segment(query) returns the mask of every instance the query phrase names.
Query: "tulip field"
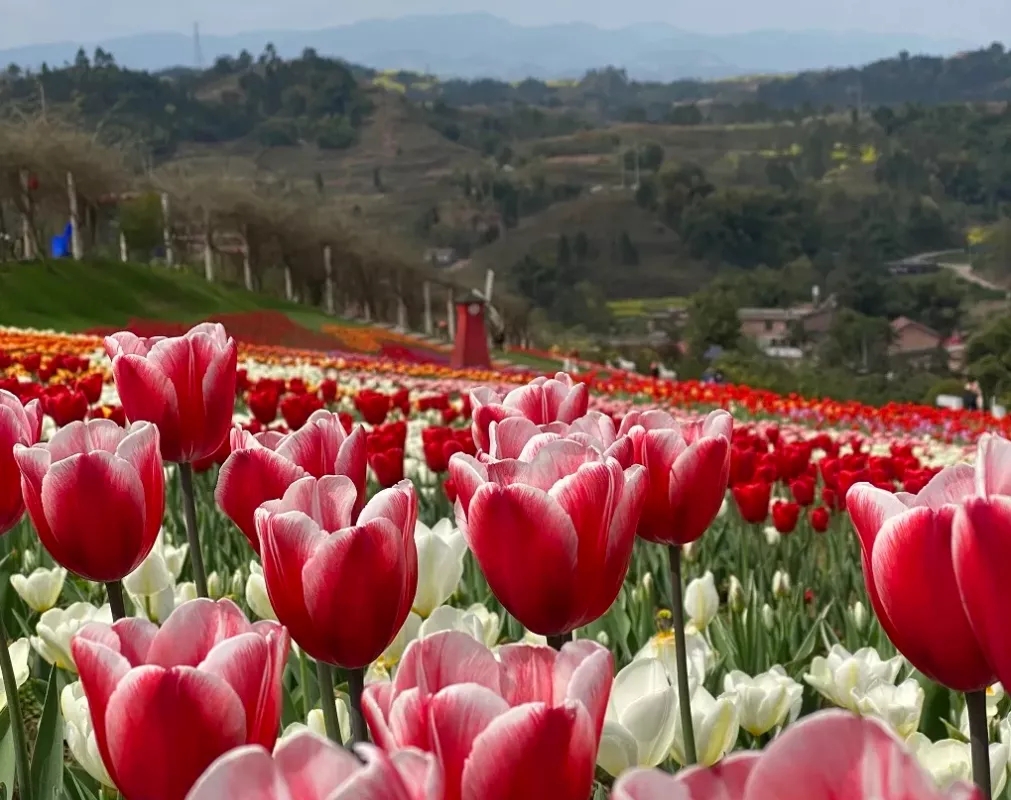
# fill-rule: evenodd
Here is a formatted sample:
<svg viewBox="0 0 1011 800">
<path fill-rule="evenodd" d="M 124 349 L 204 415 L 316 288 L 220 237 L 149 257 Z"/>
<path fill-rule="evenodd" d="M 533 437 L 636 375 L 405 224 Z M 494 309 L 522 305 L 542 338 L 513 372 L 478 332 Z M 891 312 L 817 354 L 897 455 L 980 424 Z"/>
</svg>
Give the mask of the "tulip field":
<svg viewBox="0 0 1011 800">
<path fill-rule="evenodd" d="M 604 800 L 917 800 L 1011 798 L 1011 702 L 1002 687 L 1011 677 L 1011 422 L 974 413 L 907 405 L 878 408 L 721 385 L 659 380 L 601 368 L 547 377 L 519 370 L 471 371 L 384 355 L 354 357 L 237 343 L 220 324 L 203 323 L 178 336 L 143 338 L 126 331 L 102 337 L 0 328 L 0 650 L 0 796 L 32 800 Z"/>
</svg>

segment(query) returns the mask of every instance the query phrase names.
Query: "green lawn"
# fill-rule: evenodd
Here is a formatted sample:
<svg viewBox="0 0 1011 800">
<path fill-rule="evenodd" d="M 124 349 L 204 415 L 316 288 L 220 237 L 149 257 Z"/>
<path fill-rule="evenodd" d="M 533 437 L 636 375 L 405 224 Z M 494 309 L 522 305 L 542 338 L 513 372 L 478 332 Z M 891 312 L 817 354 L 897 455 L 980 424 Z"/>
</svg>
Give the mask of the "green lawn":
<svg viewBox="0 0 1011 800">
<path fill-rule="evenodd" d="M 0 325 L 53 329 L 72 332 L 99 326 L 124 324 L 131 318 L 197 321 L 213 314 L 268 309 L 288 312 L 297 323 L 315 329 L 325 322 L 342 323 L 319 312 L 269 296 L 209 283 L 194 275 L 164 267 L 105 261 L 76 262 L 61 260 L 41 263 L 0 263 Z"/>
</svg>

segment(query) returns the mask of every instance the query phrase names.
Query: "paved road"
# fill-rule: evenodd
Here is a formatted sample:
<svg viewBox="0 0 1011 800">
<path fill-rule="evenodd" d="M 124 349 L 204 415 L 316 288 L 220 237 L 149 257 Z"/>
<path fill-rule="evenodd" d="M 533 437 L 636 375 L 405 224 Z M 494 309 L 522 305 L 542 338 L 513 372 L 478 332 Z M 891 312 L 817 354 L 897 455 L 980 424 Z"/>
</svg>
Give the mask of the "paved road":
<svg viewBox="0 0 1011 800">
<path fill-rule="evenodd" d="M 947 250 L 921 253 L 889 263 L 889 266 L 904 266 L 908 267 L 927 266 L 936 266 L 953 272 L 961 279 L 992 291 L 1004 293 L 1008 291 L 1007 287 L 1002 286 L 983 277 L 974 272 L 971 264 L 964 260 L 968 256 L 962 251 Z"/>
</svg>

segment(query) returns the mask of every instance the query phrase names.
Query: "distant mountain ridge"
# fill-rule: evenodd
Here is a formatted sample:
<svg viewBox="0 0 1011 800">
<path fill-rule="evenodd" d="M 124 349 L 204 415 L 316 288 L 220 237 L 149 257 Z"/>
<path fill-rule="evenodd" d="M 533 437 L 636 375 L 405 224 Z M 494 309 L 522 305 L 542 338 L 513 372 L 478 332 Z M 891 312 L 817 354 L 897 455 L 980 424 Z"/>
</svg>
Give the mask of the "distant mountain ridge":
<svg viewBox="0 0 1011 800">
<path fill-rule="evenodd" d="M 203 35 L 200 43 L 206 66 L 220 55 L 236 55 L 243 49 L 258 55 L 269 41 L 283 58 L 296 57 L 306 48 L 376 69 L 402 69 L 464 79 L 493 78 L 504 80 L 578 78 L 590 69 L 612 65 L 625 68 L 632 78 L 642 80 L 708 79 L 851 66 L 893 56 L 901 51 L 948 55 L 983 43 L 909 35 L 850 32 L 772 30 L 723 35 L 691 33 L 665 24 L 638 24 L 618 29 L 603 29 L 582 22 L 531 27 L 519 26 L 489 14 L 418 15 L 365 21 L 345 26 L 311 31 L 265 30 L 225 36 Z M 155 70 L 195 65 L 193 37 L 181 33 L 153 32 L 93 42 L 61 42 L 0 50 L 0 64 L 38 67 L 45 62 L 55 67 L 72 60 L 81 45 L 90 53 L 98 46 L 111 53 L 121 65 L 136 69 Z"/>
</svg>

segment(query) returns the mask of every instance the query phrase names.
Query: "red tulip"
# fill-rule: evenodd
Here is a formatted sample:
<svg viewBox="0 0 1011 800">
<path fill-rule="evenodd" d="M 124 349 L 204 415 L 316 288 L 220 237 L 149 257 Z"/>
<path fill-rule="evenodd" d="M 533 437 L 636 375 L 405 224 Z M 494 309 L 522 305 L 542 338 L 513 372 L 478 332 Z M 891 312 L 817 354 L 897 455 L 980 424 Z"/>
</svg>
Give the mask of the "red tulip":
<svg viewBox="0 0 1011 800">
<path fill-rule="evenodd" d="M 404 453 L 402 449 L 392 448 L 380 452 L 374 453 L 368 457 L 368 462 L 380 485 L 385 488 L 389 488 L 404 480 Z"/>
<path fill-rule="evenodd" d="M 636 463 L 643 465 L 648 477 L 648 494 L 638 528 L 639 535 L 650 541 L 668 544 L 686 544 L 700 538 L 716 518 L 727 490 L 730 466 L 730 442 L 733 420 L 727 412 L 720 410 L 711 413 L 704 421 L 679 426 L 668 413 L 660 411 L 632 412 L 622 421 L 621 432 L 627 434 L 634 444 Z"/>
<path fill-rule="evenodd" d="M 753 524 L 762 524 L 768 516 L 772 487 L 770 483 L 762 482 L 756 482 L 732 487 L 732 494 L 740 514 L 744 521 Z"/>
<path fill-rule="evenodd" d="M 450 461 L 450 474 L 457 492 L 457 520 L 495 595 L 510 612 L 531 631 L 546 635 L 565 633 L 592 622 L 604 614 L 615 600 L 628 568 L 638 522 L 647 489 L 646 472 L 637 465 L 623 471 L 618 461 L 569 439 L 547 443 L 530 462 L 508 460 L 483 464 L 470 456 L 456 454 Z"/>
<path fill-rule="evenodd" d="M 939 789 L 931 776 L 893 735 L 876 719 L 859 717 L 840 711 L 824 711 L 810 716 L 790 726 L 761 753 L 734 755 L 711 769 L 692 768 L 671 776 L 656 770 L 632 770 L 623 774 L 614 785 L 612 800 L 806 800 L 984 800 L 979 790 L 969 784 L 956 782 L 946 789 Z"/>
<path fill-rule="evenodd" d="M 371 425 L 379 425 L 384 422 L 390 409 L 390 396 L 371 390 L 363 389 L 354 397 L 354 404 L 364 420 Z"/>
<path fill-rule="evenodd" d="M 183 800 L 193 784 L 214 760 L 235 747 L 250 743 L 272 748 L 278 734 L 282 705 L 281 679 L 289 650 L 288 633 L 272 621 L 251 625 L 233 602 L 198 599 L 179 606 L 159 630 L 145 619 L 127 618 L 110 625 L 91 623 L 72 639 L 71 651 L 87 697 L 99 751 L 107 770 L 121 793 L 130 800 Z"/>
<path fill-rule="evenodd" d="M 814 479 L 806 477 L 800 477 L 789 483 L 792 496 L 798 505 L 807 507 L 814 503 L 815 487 L 815 483 Z"/>
<path fill-rule="evenodd" d="M 269 425 L 276 419 L 278 411 L 279 396 L 275 388 L 271 387 L 266 389 L 250 392 L 247 402 L 250 411 L 255 419 L 262 425 Z"/>
<path fill-rule="evenodd" d="M 323 409 L 323 404 L 317 395 L 304 394 L 287 394 L 280 404 L 281 414 L 290 430 L 297 431 L 301 429 L 314 414 Z"/>
<path fill-rule="evenodd" d="M 236 428 L 231 433 L 231 454 L 221 468 L 214 496 L 219 507 L 244 533 L 254 550 L 259 554 L 259 541 L 254 520 L 254 512 L 264 502 L 281 498 L 292 483 L 307 475 L 319 478 L 329 475 L 345 475 L 353 481 L 358 493 L 354 509 L 355 518 L 364 505 L 366 488 L 365 431 L 360 427 L 348 435 L 336 414 L 321 410 L 313 414 L 305 425 L 296 432 L 286 435 L 270 432 L 253 435 Z"/>
<path fill-rule="evenodd" d="M 778 501 L 772 505 L 772 514 L 774 527 L 780 534 L 788 534 L 793 532 L 796 527 L 799 517 L 800 511 L 800 507 L 797 503 L 782 501 Z"/>
<path fill-rule="evenodd" d="M 557 373 L 553 379 L 541 377 L 508 393 L 504 399 L 487 387 L 480 387 L 470 392 L 470 400 L 473 409 L 472 434 L 479 451 L 490 452 L 489 428 L 492 422 L 500 422 L 509 417 L 522 417 L 539 426 L 558 422 L 570 424 L 587 413 L 589 398 L 588 389 L 585 384 L 573 381 L 566 373 Z"/>
<path fill-rule="evenodd" d="M 58 427 L 63 427 L 75 421 L 83 421 L 88 415 L 88 400 L 82 392 L 68 390 L 61 385 L 58 390 L 51 394 L 43 396 L 46 413 L 52 418 Z"/>
<path fill-rule="evenodd" d="M 867 484 L 856 484 L 846 496 L 847 507 L 861 544 L 864 575 L 870 601 L 889 639 L 911 664 L 933 680 L 958 691 L 979 691 L 995 682 L 994 671 L 984 654 L 987 645 L 976 638 L 957 582 L 952 546 L 961 543 L 958 536 L 953 543 L 952 525 L 957 506 L 972 494 L 975 476 L 972 466 L 962 464 L 942 470 L 918 495 L 895 495 Z"/>
<path fill-rule="evenodd" d="M 830 514 L 828 509 L 824 506 L 820 506 L 809 510 L 809 520 L 814 532 L 823 533 L 828 529 L 830 522 Z"/>
<path fill-rule="evenodd" d="M 443 800 L 441 768 L 433 755 L 404 750 L 389 756 L 366 743 L 355 749 L 365 764 L 343 748 L 308 731 L 302 731 L 278 743 L 273 755 L 259 745 L 242 746 L 223 755 L 208 768 L 187 796 L 186 800 Z"/>
<path fill-rule="evenodd" d="M 319 479 L 309 476 L 290 485 L 282 499 L 263 503 L 255 516 L 268 595 L 279 620 L 285 625 L 298 645 L 315 658 L 347 668 L 360 668 L 374 661 L 393 640 L 409 614 L 417 589 L 418 567 L 414 533 L 417 517 L 417 501 L 412 484 L 406 481 L 376 494 L 362 511 L 355 524 L 353 513 L 358 494 L 353 482 L 345 476 L 329 476 Z"/>
<path fill-rule="evenodd" d="M 7 533 L 19 522 L 25 511 L 20 472 L 13 452 L 16 445 L 29 446 L 37 442 L 41 433 L 42 409 L 38 400 L 33 400 L 24 405 L 14 394 L 0 389 L 0 535 Z"/>
<path fill-rule="evenodd" d="M 48 444 L 15 445 L 14 457 L 20 470 L 26 507 L 41 541 L 55 561 L 78 575 L 96 581 L 117 581 L 132 572 L 148 555 L 157 539 L 164 511 L 164 474 L 159 448 L 159 431 L 153 424 L 140 422 L 125 430 L 112 421 L 100 419 L 73 423 L 57 431 Z"/>
<path fill-rule="evenodd" d="M 201 323 L 181 337 L 142 339 L 129 332 L 118 333 L 105 338 L 105 347 L 113 361 L 112 370 L 123 406 L 130 421 L 145 420 L 157 424 L 161 437 L 161 452 L 165 461 L 190 462 L 212 455 L 228 435 L 231 424 L 235 394 L 237 347 L 221 324 Z"/>
<path fill-rule="evenodd" d="M 499 660 L 485 645 L 458 631 L 444 631 L 409 644 L 393 681 L 372 684 L 365 689 L 362 709 L 376 743 L 390 753 L 407 746 L 437 753 L 445 775 L 445 800 L 513 800 L 520 798 L 563 800 L 585 800 L 591 793 L 596 758 L 612 680 L 612 654 L 593 641 L 568 642 L 559 653 L 544 646 L 508 645 L 499 649 Z"/>
</svg>

